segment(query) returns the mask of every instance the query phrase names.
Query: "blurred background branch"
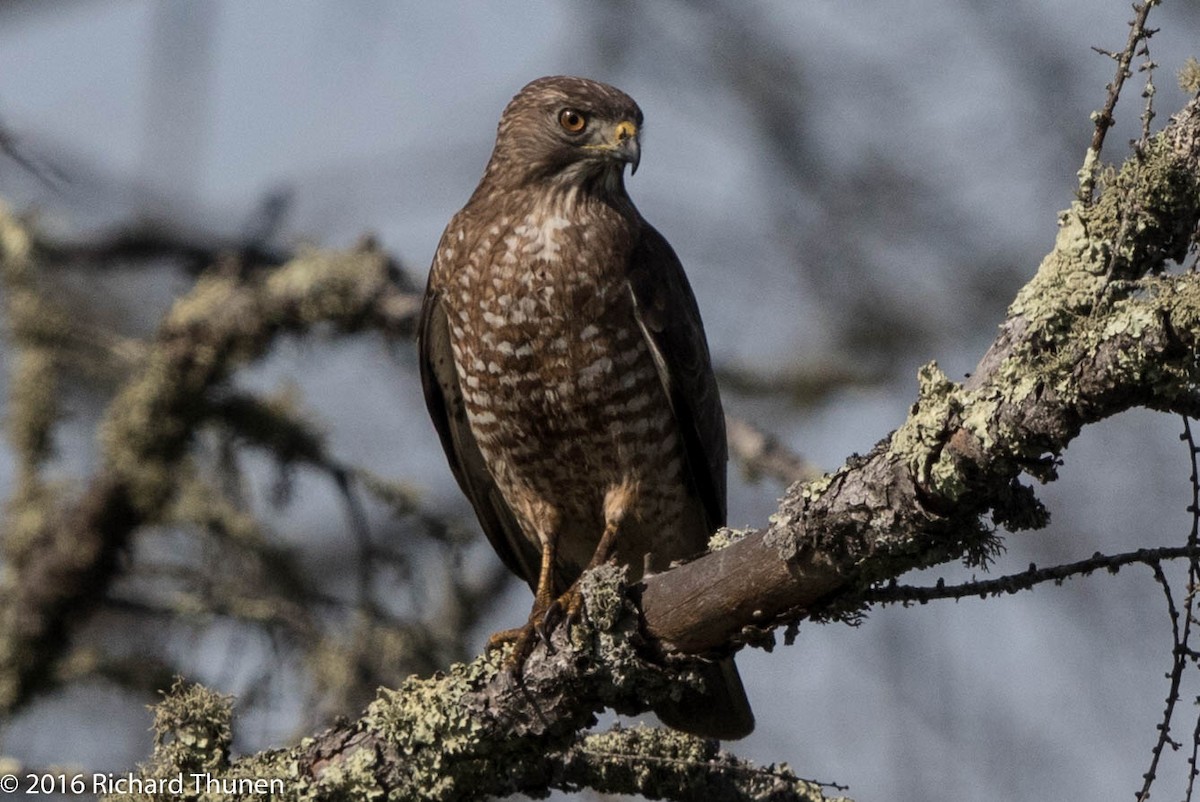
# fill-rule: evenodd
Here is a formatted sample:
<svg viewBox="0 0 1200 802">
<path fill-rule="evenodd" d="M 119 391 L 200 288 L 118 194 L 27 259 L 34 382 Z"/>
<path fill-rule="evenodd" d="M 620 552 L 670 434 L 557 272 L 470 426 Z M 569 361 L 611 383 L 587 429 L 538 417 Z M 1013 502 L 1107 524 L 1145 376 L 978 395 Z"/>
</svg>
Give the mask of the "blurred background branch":
<svg viewBox="0 0 1200 802">
<path fill-rule="evenodd" d="M 394 683 L 411 671 L 428 671 L 462 652 L 441 644 L 463 624 L 463 611 L 476 610 L 468 593 L 430 620 L 393 616 L 379 600 L 374 574 L 407 564 L 405 549 L 378 548 L 357 494 L 365 489 L 412 534 L 392 544 L 430 537 L 452 552 L 460 546 L 443 522 L 422 512 L 411 490 L 338 464 L 309 418 L 287 397 L 264 397 L 231 388 L 231 375 L 269 352 L 277 340 L 325 327 L 342 335 L 375 331 L 386 339 L 411 336 L 419 301 L 397 265 L 369 242 L 352 254 L 302 253 L 262 273 L 263 265 L 243 262 L 246 253 L 159 237 L 150 251 L 113 249 L 112 240 L 88 246 L 49 243 L 27 223 L 6 212 L 0 218 L 0 274 L 5 290 L 10 352 L 16 356 L 7 420 L 21 473 L 4 524 L 5 572 L 0 620 L 0 702 L 9 715 L 66 678 L 77 682 L 91 674 L 146 685 L 117 669 L 123 657 L 93 645 L 88 653 L 71 647 L 99 610 L 154 621 L 226 619 L 266 633 L 280 649 L 313 666 L 314 689 L 324 715 L 352 709 L 386 676 Z M 287 503 L 292 471 L 302 465 L 326 474 L 344 500 L 360 549 L 357 591 L 345 600 L 318 588 L 248 506 L 242 463 L 254 452 L 266 453 L 280 471 L 275 503 Z M 78 322 L 57 304 L 45 282 L 63 262 L 84 258 L 97 261 L 186 255 L 183 270 L 202 260 L 212 265 L 178 301 L 152 340 L 134 344 L 114 335 L 97 337 L 92 323 Z M 104 446 L 91 476 L 67 484 L 46 479 L 69 366 L 87 364 L 119 379 L 100 426 Z M 173 559 L 129 560 L 143 551 L 133 537 L 153 538 L 155 528 L 175 543 Z M 342 619 L 349 638 L 317 622 L 331 614 Z"/>
</svg>

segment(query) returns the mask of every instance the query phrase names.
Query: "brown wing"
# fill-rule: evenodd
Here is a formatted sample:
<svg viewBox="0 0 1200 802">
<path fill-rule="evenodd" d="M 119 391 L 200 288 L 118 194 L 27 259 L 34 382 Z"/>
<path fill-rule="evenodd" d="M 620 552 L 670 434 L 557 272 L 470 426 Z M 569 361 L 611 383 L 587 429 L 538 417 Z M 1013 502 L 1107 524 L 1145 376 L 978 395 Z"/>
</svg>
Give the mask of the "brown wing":
<svg viewBox="0 0 1200 802">
<path fill-rule="evenodd" d="M 686 468 L 692 487 L 702 502 L 710 534 L 726 523 L 726 476 L 727 448 L 723 411 L 697 304 L 679 259 L 662 235 L 643 220 L 641 238 L 631 257 L 628 280 L 635 304 L 635 314 L 643 334 L 652 351 L 660 379 L 667 392 L 685 452 Z"/>
<path fill-rule="evenodd" d="M 678 258 L 661 234 L 643 221 L 641 241 L 631 256 L 629 283 L 640 328 L 652 352 L 660 380 L 666 389 L 683 446 L 693 505 L 687 516 L 706 519 L 705 538 L 726 522 L 726 477 L 727 447 L 722 407 L 698 307 Z M 702 693 L 687 692 L 677 701 L 660 703 L 654 710 L 667 725 L 709 737 L 729 739 L 742 738 L 754 730 L 754 717 L 732 657 L 727 657 L 704 668 L 706 691 Z"/>
<path fill-rule="evenodd" d="M 426 403 L 455 478 L 474 508 L 486 536 L 507 567 L 533 587 L 538 577 L 539 557 L 531 542 L 524 536 L 511 510 L 497 488 L 471 430 L 467 419 L 449 336 L 446 314 L 438 293 L 432 288 L 432 281 L 425 294 L 418 337 L 420 371 Z"/>
</svg>

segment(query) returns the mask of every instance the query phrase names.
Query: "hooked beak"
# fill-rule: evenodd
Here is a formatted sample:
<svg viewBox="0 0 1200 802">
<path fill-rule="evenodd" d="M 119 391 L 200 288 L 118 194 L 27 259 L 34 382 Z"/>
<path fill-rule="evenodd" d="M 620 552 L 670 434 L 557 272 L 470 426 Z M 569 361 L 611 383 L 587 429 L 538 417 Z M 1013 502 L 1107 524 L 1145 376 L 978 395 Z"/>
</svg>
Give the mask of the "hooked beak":
<svg viewBox="0 0 1200 802">
<path fill-rule="evenodd" d="M 637 125 L 633 121 L 623 120 L 615 125 L 611 130 L 605 131 L 601 134 L 604 138 L 600 143 L 582 145 L 584 149 L 603 152 L 607 158 L 613 158 L 631 165 L 631 175 L 636 172 L 640 159 L 640 145 Z"/>
<path fill-rule="evenodd" d="M 623 120 L 614 128 L 614 137 L 613 148 L 619 158 L 631 165 L 631 175 L 635 174 L 640 161 L 640 143 L 637 125 L 629 120 Z"/>
</svg>

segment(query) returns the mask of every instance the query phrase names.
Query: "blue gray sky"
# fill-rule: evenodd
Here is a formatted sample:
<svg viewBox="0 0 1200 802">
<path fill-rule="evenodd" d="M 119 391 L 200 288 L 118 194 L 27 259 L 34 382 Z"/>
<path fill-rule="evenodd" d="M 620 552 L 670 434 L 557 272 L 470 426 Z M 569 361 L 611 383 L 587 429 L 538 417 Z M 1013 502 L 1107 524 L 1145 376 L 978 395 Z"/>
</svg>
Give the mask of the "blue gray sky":
<svg viewBox="0 0 1200 802">
<path fill-rule="evenodd" d="M 885 436 L 907 414 L 918 366 L 935 358 L 953 378 L 971 369 L 1002 318 L 1005 305 L 1054 241 L 1056 211 L 1066 206 L 1113 64 L 1089 48 L 1123 46 L 1129 9 L 1124 0 L 945 4 L 916 0 L 887 3 L 571 3 L 79 2 L 0 5 L 0 124 L 69 182 L 51 190 L 10 163 L 0 163 L 0 197 L 68 237 L 132 220 L 153 219 L 237 237 L 268 193 L 283 192 L 290 201 L 278 243 L 345 247 L 371 231 L 422 281 L 443 225 L 469 195 L 485 164 L 499 113 L 513 92 L 538 75 L 574 72 L 615 83 L 637 98 L 647 116 L 642 166 L 628 186 L 641 211 L 671 240 L 692 277 L 719 367 L 766 376 L 870 369 L 872 384 L 838 387 L 810 404 L 726 391 L 729 412 L 764 423 L 816 464 L 831 468 Z M 760 727 L 737 751 L 764 762 L 787 762 L 803 776 L 844 783 L 857 800 L 1091 799 L 1132 796 L 1146 767 L 1166 687 L 1171 632 L 1149 571 L 1135 569 L 1006 598 L 874 611 L 861 627 L 804 625 L 795 646 L 739 657 Z M 1041 491 L 1055 518 L 1050 531 L 1012 535 L 997 572 L 1086 557 L 1097 551 L 1182 543 L 1186 535 L 1187 469 L 1175 419 L 1139 412 L 1088 431 L 1067 451 L 1062 481 Z M 366 346 L 286 347 L 242 380 L 254 387 L 296 386 L 346 458 L 415 484 L 439 508 L 467 516 L 421 408 L 413 371 Z M 132 765 L 148 748 L 145 713 L 120 695 L 93 686 L 38 704 L 2 734 L 2 751 L 35 763 L 63 762 L 110 770 Z M 1195 50 L 1200 19 L 1193 5 L 1167 3 L 1153 24 L 1160 115 L 1183 104 L 1172 75 Z M 783 488 L 733 483 L 731 525 L 761 525 Z M 180 287 L 168 277 L 130 276 L 129 314 L 154 316 Z M 290 734 L 288 705 L 253 720 L 250 747 L 279 742 Z M 1138 77 L 1109 139 L 1111 159 L 1137 131 Z M 290 514 L 296 527 L 342 515 L 330 498 L 314 494 Z M 488 625 L 511 626 L 528 606 L 527 591 L 515 585 Z M 903 324 L 881 339 L 860 319 L 878 314 Z M 1159 795 L 1182 794 L 1182 760 L 1165 774 Z M 0 492 L 11 487 L 11 455 L 0 446 Z M 216 649 L 221 632 L 176 649 Z M 92 453 L 85 443 L 64 457 L 86 467 Z M 917 579 L 965 578 L 953 565 Z"/>
</svg>

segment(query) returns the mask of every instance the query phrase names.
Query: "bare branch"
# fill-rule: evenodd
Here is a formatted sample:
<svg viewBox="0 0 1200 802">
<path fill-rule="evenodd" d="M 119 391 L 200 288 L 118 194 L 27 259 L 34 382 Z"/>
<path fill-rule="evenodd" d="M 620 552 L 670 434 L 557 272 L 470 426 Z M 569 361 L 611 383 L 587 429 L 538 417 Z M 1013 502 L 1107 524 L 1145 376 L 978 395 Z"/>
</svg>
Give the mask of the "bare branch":
<svg viewBox="0 0 1200 802">
<path fill-rule="evenodd" d="M 1132 75 L 1130 66 L 1139 46 L 1150 38 L 1156 31 L 1145 27 L 1150 9 L 1158 4 L 1159 0 L 1144 0 L 1139 4 L 1134 4 L 1135 18 L 1130 23 L 1130 31 L 1126 46 L 1119 54 L 1093 47 L 1096 52 L 1114 59 L 1117 63 L 1116 76 L 1107 87 L 1108 93 L 1104 107 L 1093 115 L 1095 128 L 1083 169 L 1080 173 L 1079 199 L 1088 203 L 1092 200 L 1100 156 L 1107 131 L 1114 122 L 1114 112 L 1124 81 Z M 1148 127 L 1150 120 L 1146 117 L 1143 124 Z M 1149 106 L 1146 114 L 1151 116 Z"/>
<path fill-rule="evenodd" d="M 984 598 L 1020 592 L 1048 582 L 1060 585 L 1067 579 L 1089 575 L 1100 570 L 1116 573 L 1125 565 L 1139 564 L 1152 567 L 1167 561 L 1200 557 L 1200 547 L 1191 545 L 1176 547 L 1151 548 L 1111 555 L 1097 553 L 1089 558 L 1070 563 L 1042 568 L 1032 565 L 1025 571 L 996 578 L 949 585 L 940 582 L 934 587 L 905 586 L 892 583 L 868 590 L 863 595 L 864 600 L 871 604 L 912 603 L 923 604 L 934 600 L 976 597 Z"/>
<path fill-rule="evenodd" d="M 1199 656 L 1191 647 L 1190 640 L 1194 618 L 1195 597 L 1200 579 L 1200 554 L 1196 554 L 1200 541 L 1200 466 L 1197 460 L 1197 448 L 1191 432 L 1191 426 L 1185 417 L 1183 439 L 1188 445 L 1191 470 L 1192 502 L 1189 506 L 1193 520 L 1187 543 L 1190 551 L 1188 577 L 1182 615 L 1178 609 L 1169 583 L 1160 563 L 1153 563 L 1154 576 L 1163 591 L 1172 634 L 1172 667 L 1168 674 L 1169 688 L 1157 737 L 1151 752 L 1150 766 L 1143 776 L 1143 784 L 1137 795 L 1138 802 L 1148 801 L 1166 745 L 1177 752 L 1182 746 L 1169 736 L 1173 715 L 1180 698 L 1183 675 L 1188 665 Z M 1195 774 L 1193 770 L 1189 775 L 1187 796 L 1190 800 Z M 1196 743 L 1194 735 L 1191 765 L 1195 769 Z M 1200 731 L 1200 718 L 1196 727 Z"/>
</svg>

